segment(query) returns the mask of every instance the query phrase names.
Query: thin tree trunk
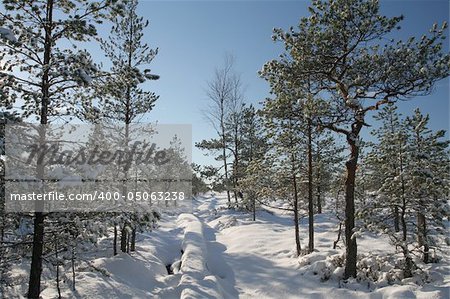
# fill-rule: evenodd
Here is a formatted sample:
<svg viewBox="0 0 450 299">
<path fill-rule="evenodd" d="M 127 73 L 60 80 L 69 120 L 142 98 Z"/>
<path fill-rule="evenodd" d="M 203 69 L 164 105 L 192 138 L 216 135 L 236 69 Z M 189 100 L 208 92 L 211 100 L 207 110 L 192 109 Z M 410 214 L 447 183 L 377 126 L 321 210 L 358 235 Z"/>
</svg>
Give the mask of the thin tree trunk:
<svg viewBox="0 0 450 299">
<path fill-rule="evenodd" d="M 114 231 L 113 248 L 113 254 L 114 256 L 117 255 L 117 240 L 118 234 L 117 227 L 118 226 L 114 225 Z"/>
<path fill-rule="evenodd" d="M 350 159 L 346 162 L 347 176 L 345 183 L 345 228 L 346 250 L 346 259 L 344 275 L 345 279 L 352 277 L 356 278 L 357 271 L 356 267 L 357 259 L 357 246 L 356 237 L 353 236 L 355 224 L 355 204 L 354 200 L 355 192 L 355 186 L 356 172 L 359 153 L 359 149 L 356 143 L 358 134 L 352 133 L 347 136 L 347 141 L 351 149 Z"/>
<path fill-rule="evenodd" d="M 42 269 L 42 255 L 43 251 L 44 229 L 44 214 L 41 212 L 35 212 L 34 223 L 33 244 L 32 255 L 32 259 L 31 263 L 29 284 L 28 293 L 28 298 L 37 299 L 39 298 L 40 290 L 40 280 Z"/>
<path fill-rule="evenodd" d="M 321 188 L 319 184 L 317 187 L 317 213 L 320 214 L 322 213 L 322 203 L 321 192 Z"/>
<path fill-rule="evenodd" d="M 400 230 L 399 210 L 397 205 L 396 204 L 393 210 L 394 222 L 394 226 L 395 232 L 399 232 Z M 394 123 L 393 116 L 394 115 L 390 114 L 390 128 L 391 136 L 394 137 L 396 128 L 395 127 Z M 393 169 L 395 174 L 398 175 L 397 164 L 395 163 L 393 163 Z M 400 151 L 401 153 L 401 148 L 402 144 L 400 144 Z M 398 168 L 400 169 L 403 167 L 401 166 Z"/>
<path fill-rule="evenodd" d="M 337 238 L 333 243 L 333 249 L 336 249 L 337 245 L 340 240 L 342 231 L 342 222 L 340 222 L 339 225 L 338 234 Z"/>
<path fill-rule="evenodd" d="M 40 284 L 42 269 L 44 238 L 45 215 L 42 211 L 43 206 L 43 202 L 39 201 L 35 203 L 35 207 L 36 211 L 34 215 L 33 232 L 33 238 L 32 257 L 31 261 L 29 282 L 28 291 L 28 298 L 39 298 L 40 290 Z M 38 178 L 43 179 L 45 173 L 45 169 L 43 164 L 37 164 L 37 172 Z M 44 126 L 39 129 L 40 140 L 40 144 L 45 145 L 46 134 Z M 43 187 L 41 187 L 41 192 L 44 193 Z M 47 121 L 46 119 L 43 121 Z"/>
<path fill-rule="evenodd" d="M 122 252 L 127 252 L 127 233 L 126 226 L 125 224 L 121 230 L 121 245 L 120 247 Z"/>
<path fill-rule="evenodd" d="M 125 125 L 125 151 L 128 152 L 129 140 L 130 135 L 129 128 L 132 120 L 131 99 L 131 85 L 127 84 L 126 88 L 125 101 L 126 99 L 125 106 L 125 117 L 124 121 Z M 128 252 L 127 249 L 129 235 L 127 231 L 127 221 L 123 225 L 121 232 L 121 252 Z M 128 169 L 124 168 L 124 178 L 123 195 L 127 196 L 128 190 Z M 134 23 L 132 17 L 130 20 L 129 35 L 128 37 L 130 42 L 133 40 L 134 33 L 133 29 Z M 129 70 L 132 68 L 132 63 L 133 51 L 130 47 L 128 50 L 128 57 L 127 62 Z"/>
<path fill-rule="evenodd" d="M 406 243 L 403 243 L 401 247 L 405 258 L 405 267 L 403 273 L 405 278 L 409 278 L 413 276 L 412 275 L 413 262 L 408 250 L 407 245 Z"/>
<path fill-rule="evenodd" d="M 320 152 L 320 148 L 318 148 L 317 151 L 317 167 L 316 171 L 317 175 L 316 177 L 317 181 L 317 191 L 316 189 L 317 195 L 317 213 L 320 214 L 322 213 L 322 201 L 321 194 L 322 196 L 321 183 L 321 170 L 320 157 L 321 153 Z"/>
<path fill-rule="evenodd" d="M 238 120 L 236 115 L 234 115 L 235 120 L 234 129 L 234 165 L 235 165 L 234 169 L 235 173 L 234 178 L 234 195 L 235 199 L 236 207 L 238 207 L 238 198 L 237 193 L 238 185 L 238 181 L 240 173 L 239 164 L 239 155 L 238 150 L 239 150 L 238 129 Z"/>
<path fill-rule="evenodd" d="M 130 234 L 127 234 L 126 247 L 126 253 L 128 253 L 129 255 L 130 251 Z"/>
<path fill-rule="evenodd" d="M 423 247 L 423 262 L 428 264 L 429 260 L 429 248 L 427 240 L 426 223 L 426 219 L 423 213 L 418 213 L 417 218 L 418 239 L 418 243 L 419 247 Z"/>
<path fill-rule="evenodd" d="M 294 218 L 295 232 L 296 250 L 297 256 L 300 256 L 301 252 L 301 247 L 299 229 L 299 223 L 298 204 L 298 198 L 295 194 L 294 197 Z M 297 187 L 294 187 L 294 193 L 296 188 Z"/>
<path fill-rule="evenodd" d="M 256 221 L 256 197 L 253 193 L 252 198 L 252 203 L 253 217 L 253 221 Z"/>
<path fill-rule="evenodd" d="M 129 135 L 129 125 L 130 121 L 129 117 L 130 105 L 130 100 L 128 96 L 127 101 L 127 108 L 125 124 L 125 147 L 126 151 L 128 151 Z M 121 232 L 121 251 L 123 252 L 127 252 L 128 233 L 126 227 L 127 229 L 127 220 L 123 225 Z M 126 196 L 128 189 L 128 170 L 124 168 L 124 177 L 123 194 Z"/>
<path fill-rule="evenodd" d="M 407 240 L 407 227 L 406 223 L 405 214 L 406 207 L 405 200 L 403 200 L 403 203 L 401 215 L 400 217 L 402 226 L 402 241 L 405 243 Z"/>
<path fill-rule="evenodd" d="M 400 231 L 399 214 L 398 206 L 395 206 L 394 209 L 393 214 L 394 212 L 394 226 L 395 232 L 399 232 Z"/>
<path fill-rule="evenodd" d="M 401 246 L 403 254 L 405 258 L 405 264 L 403 273 L 405 278 L 413 277 L 412 276 L 412 270 L 413 264 L 412 259 L 409 253 L 407 242 L 407 228 L 405 216 L 406 210 L 406 202 L 404 198 L 403 200 L 403 205 L 401 215 L 400 217 L 402 226 L 402 242 Z"/>
<path fill-rule="evenodd" d="M 76 290 L 76 286 L 75 269 L 75 248 L 76 247 L 72 246 L 71 264 L 72 274 L 72 290 L 74 291 Z"/>
<path fill-rule="evenodd" d="M 222 126 L 222 147 L 223 147 L 222 151 L 224 167 L 225 177 L 225 187 L 226 189 L 228 202 L 228 206 L 231 207 L 231 197 L 228 184 L 228 168 L 226 156 L 226 148 L 225 133 L 225 129 L 223 123 Z"/>
<path fill-rule="evenodd" d="M 42 258 L 44 239 L 44 223 L 45 217 L 43 213 L 38 211 L 35 214 L 34 222 L 33 243 L 32 255 L 28 291 L 27 298 L 39 298 L 42 267 Z M 41 101 L 40 122 L 43 126 L 48 123 L 49 88 L 49 67 L 51 55 L 52 45 L 53 13 L 53 0 L 47 0 L 46 7 L 46 12 L 45 37 L 44 46 L 43 73 L 41 85 L 42 98 Z M 44 178 L 44 165 L 37 165 L 38 178 Z M 41 142 L 45 142 L 45 131 L 41 129 L 40 136 Z"/>
<path fill-rule="evenodd" d="M 313 176 L 312 153 L 312 128 L 311 119 L 308 119 L 308 125 L 307 123 L 308 129 L 308 167 L 308 207 L 309 229 L 309 240 L 308 249 L 309 253 L 313 252 L 314 248 L 314 213 L 313 190 Z"/>
<path fill-rule="evenodd" d="M 55 252 L 56 264 L 56 285 L 58 293 L 58 299 L 60 299 L 62 298 L 61 295 L 59 271 L 59 267 L 58 252 L 58 246 L 57 239 L 54 235 Z"/>
<path fill-rule="evenodd" d="M 417 214 L 417 237 L 418 245 L 419 247 L 423 247 L 423 262 L 428 264 L 429 260 L 429 248 L 427 240 L 426 225 L 426 219 L 424 214 L 420 211 L 418 211 Z M 415 136 L 417 144 L 417 148 L 419 152 L 422 152 L 422 139 L 420 136 L 419 132 L 415 131 Z M 419 208 L 420 210 L 423 206 L 423 200 L 419 198 Z"/>
<path fill-rule="evenodd" d="M 136 249 L 135 250 L 136 234 L 136 229 L 135 227 L 132 231 L 131 238 L 131 245 L 130 249 L 133 253 Z"/>
<path fill-rule="evenodd" d="M 301 252 L 301 247 L 299 229 L 299 223 L 298 202 L 298 192 L 296 174 L 295 164 L 295 159 L 293 155 L 292 156 L 292 179 L 294 195 L 294 208 L 293 206 L 294 214 L 295 235 L 296 246 L 296 250 L 297 256 L 300 256 Z"/>
<path fill-rule="evenodd" d="M 405 260 L 405 264 L 403 273 L 405 278 L 412 277 L 412 272 L 413 262 L 411 257 L 409 251 L 407 243 L 407 235 L 406 212 L 406 199 L 405 192 L 406 192 L 404 179 L 403 178 L 403 153 L 400 146 L 400 156 L 399 154 L 400 167 L 401 193 L 402 206 L 401 207 L 400 218 L 402 233 L 402 242 L 401 246 L 402 250 Z"/>
</svg>

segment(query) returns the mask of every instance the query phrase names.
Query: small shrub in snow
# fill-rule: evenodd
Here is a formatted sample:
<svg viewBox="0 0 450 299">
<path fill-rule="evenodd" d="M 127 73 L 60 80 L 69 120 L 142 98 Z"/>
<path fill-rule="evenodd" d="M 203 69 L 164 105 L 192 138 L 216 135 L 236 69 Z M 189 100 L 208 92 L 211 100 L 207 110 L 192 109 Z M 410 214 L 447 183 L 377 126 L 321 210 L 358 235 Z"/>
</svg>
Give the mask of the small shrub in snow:
<svg viewBox="0 0 450 299">
<path fill-rule="evenodd" d="M 215 229 L 221 230 L 238 225 L 238 222 L 235 216 L 226 216 L 222 218 L 224 219 L 220 219 L 215 227 Z"/>
<path fill-rule="evenodd" d="M 301 267 L 306 267 L 308 272 L 313 275 L 318 276 L 321 281 L 326 281 L 332 278 L 338 280 L 342 278 L 343 272 L 344 258 L 343 254 L 338 254 L 330 255 L 329 256 L 330 252 L 313 252 L 313 253 L 303 256 L 299 259 L 299 263 Z"/>
<path fill-rule="evenodd" d="M 357 278 L 351 281 L 347 281 L 343 286 L 347 288 L 354 288 L 356 284 L 362 286 L 366 287 L 371 290 L 395 284 L 412 284 L 422 285 L 431 281 L 430 273 L 416 267 L 413 272 L 413 277 L 405 279 L 403 273 L 404 263 L 404 259 L 398 258 L 398 256 L 388 255 L 383 256 L 366 254 L 359 256 L 357 267 Z M 335 252 L 314 252 L 307 255 L 301 256 L 298 261 L 301 268 L 304 268 L 304 273 L 317 277 L 321 282 L 332 280 L 341 282 L 344 273 L 345 257 L 345 253 L 331 254 Z"/>
<path fill-rule="evenodd" d="M 370 287 L 370 285 L 385 286 L 398 282 L 403 278 L 403 272 L 399 265 L 396 261 L 397 259 L 392 256 L 378 256 L 368 255 L 361 258 L 357 265 L 358 271 L 357 276 L 357 280 L 361 282 L 367 282 Z"/>
</svg>

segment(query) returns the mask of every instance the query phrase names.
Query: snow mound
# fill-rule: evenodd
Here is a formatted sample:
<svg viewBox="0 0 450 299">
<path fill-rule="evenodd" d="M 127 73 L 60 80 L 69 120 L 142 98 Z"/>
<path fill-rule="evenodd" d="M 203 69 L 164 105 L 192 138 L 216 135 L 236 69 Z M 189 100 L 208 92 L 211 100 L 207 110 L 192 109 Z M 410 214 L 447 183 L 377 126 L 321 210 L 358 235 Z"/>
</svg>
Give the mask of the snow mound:
<svg viewBox="0 0 450 299">
<path fill-rule="evenodd" d="M 208 256 L 207 242 L 205 239 L 203 224 L 197 217 L 191 214 L 181 214 L 178 218 L 177 223 L 180 228 L 184 229 L 184 235 L 182 245 L 183 254 L 181 260 L 181 265 L 180 269 L 181 277 L 178 288 L 181 292 L 180 299 L 196 298 L 230 298 L 222 284 L 228 285 L 228 283 L 215 276 L 208 267 Z M 211 266 L 215 263 L 211 262 Z"/>
<path fill-rule="evenodd" d="M 195 275 L 204 275 L 207 271 L 206 262 L 204 258 L 206 255 L 206 246 L 204 238 L 202 225 L 198 218 L 191 214 L 181 214 L 178 219 L 177 222 L 179 226 L 184 229 L 184 238 L 182 244 L 183 255 L 181 262 L 181 271 L 184 273 L 192 273 Z"/>
<path fill-rule="evenodd" d="M 320 281 L 326 281 L 332 279 L 338 281 L 342 279 L 344 271 L 343 266 L 343 255 L 335 250 L 327 250 L 320 252 L 316 251 L 306 255 L 299 257 L 298 262 L 304 274 L 312 275 L 319 277 Z"/>
<path fill-rule="evenodd" d="M 211 227 L 220 231 L 225 229 L 228 228 L 238 225 L 238 221 L 236 217 L 231 215 L 225 215 L 215 220 L 210 222 Z"/>
<path fill-rule="evenodd" d="M 93 264 L 96 268 L 105 269 L 116 281 L 120 281 L 127 282 L 127 285 L 142 290 L 151 291 L 156 283 L 155 278 L 154 269 L 150 270 L 140 261 L 125 253 L 122 253 L 113 258 L 103 258 L 94 260 Z"/>
</svg>

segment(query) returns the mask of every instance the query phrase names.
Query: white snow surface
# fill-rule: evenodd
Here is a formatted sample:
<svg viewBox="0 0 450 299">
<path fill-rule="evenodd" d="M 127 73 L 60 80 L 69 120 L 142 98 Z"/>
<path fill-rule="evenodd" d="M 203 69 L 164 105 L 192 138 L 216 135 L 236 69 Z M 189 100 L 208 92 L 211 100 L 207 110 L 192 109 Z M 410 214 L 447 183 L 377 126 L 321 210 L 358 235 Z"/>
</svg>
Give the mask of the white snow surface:
<svg viewBox="0 0 450 299">
<path fill-rule="evenodd" d="M 384 236 L 364 234 L 358 238 L 358 253 L 361 257 L 359 264 L 374 271 L 379 277 L 374 281 L 364 279 L 343 281 L 343 269 L 341 265 L 345 250 L 342 240 L 338 244 L 338 249 L 332 249 L 332 245 L 337 236 L 338 222 L 330 212 L 315 216 L 315 239 L 316 247 L 313 253 L 296 257 L 292 215 L 288 212 L 269 208 L 258 211 L 256 221 L 252 221 L 248 213 L 228 209 L 225 196 L 195 198 L 193 213 L 176 215 L 164 214 L 158 228 L 151 232 L 138 235 L 137 252 L 112 256 L 110 238 L 99 241 L 96 252 L 82 257 L 83 262 L 77 263 L 76 291 L 71 291 L 71 276 L 69 267 L 64 270 L 61 286 L 63 298 L 219 298 L 434 298 L 449 298 L 450 279 L 448 254 L 438 263 L 424 266 L 430 275 L 426 279 L 416 276 L 410 279 L 402 279 L 401 273 L 393 267 L 398 256 L 393 255 L 394 262 L 384 257 L 394 250 Z M 14 279 L 22 284 L 7 289 L 7 298 L 22 298 L 26 291 L 27 267 L 19 265 L 14 272 Z M 53 275 L 47 270 L 43 274 L 44 280 L 42 298 L 58 298 Z M 302 218 L 300 228 L 302 248 L 307 246 L 308 218 Z"/>
</svg>

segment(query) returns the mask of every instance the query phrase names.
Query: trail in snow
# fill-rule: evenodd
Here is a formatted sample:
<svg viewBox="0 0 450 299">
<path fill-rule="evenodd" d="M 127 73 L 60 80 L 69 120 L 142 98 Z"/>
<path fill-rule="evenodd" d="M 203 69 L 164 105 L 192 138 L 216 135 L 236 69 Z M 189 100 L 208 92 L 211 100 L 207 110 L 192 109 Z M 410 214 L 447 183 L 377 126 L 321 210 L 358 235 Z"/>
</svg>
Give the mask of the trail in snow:
<svg viewBox="0 0 450 299">
<path fill-rule="evenodd" d="M 184 299 L 193 298 L 238 298 L 239 294 L 235 287 L 235 283 L 234 273 L 232 269 L 225 260 L 226 256 L 226 247 L 216 240 L 217 230 L 209 226 L 201 216 L 201 214 L 210 211 L 214 211 L 217 203 L 215 198 L 202 198 L 200 202 L 193 200 L 195 213 L 191 214 L 180 214 L 175 221 L 175 218 L 163 219 L 162 223 L 168 235 L 162 239 L 166 240 L 162 242 L 168 244 L 168 239 L 172 241 L 173 248 L 170 252 L 181 253 L 178 261 L 176 255 L 171 254 L 165 258 L 166 264 L 170 262 L 173 265 L 177 265 L 174 269 L 173 275 L 163 275 L 156 279 L 166 287 L 158 287 L 152 292 L 152 296 L 159 298 L 180 298 Z M 158 242 L 161 243 L 161 235 L 151 235 L 150 233 L 148 243 L 158 247 Z"/>
<path fill-rule="evenodd" d="M 333 250 L 332 245 L 337 235 L 338 221 L 332 214 L 315 215 L 315 237 L 316 249 L 314 253 L 298 258 L 295 253 L 294 234 L 292 215 L 287 212 L 273 209 L 260 211 L 256 221 L 251 221 L 251 216 L 247 213 L 227 209 L 226 197 L 217 196 L 203 199 L 194 203 L 194 213 L 204 224 L 204 233 L 209 245 L 206 261 L 213 273 L 235 285 L 235 289 L 238 293 L 235 298 L 363 298 L 449 298 L 449 282 L 445 264 L 429 265 L 436 268 L 435 286 L 429 284 L 422 287 L 412 282 L 390 285 L 379 288 L 354 281 L 344 284 L 341 280 L 343 269 L 338 267 L 329 274 L 327 281 L 321 281 L 321 275 L 326 272 L 330 264 L 328 258 L 334 256 L 343 256 L 344 246 L 340 242 L 337 250 Z M 367 254 L 369 261 L 381 253 L 394 252 L 386 237 L 367 234 L 359 238 L 359 254 Z M 303 246 L 307 246 L 307 218 L 302 218 L 300 226 L 300 232 Z"/>
<path fill-rule="evenodd" d="M 196 215 L 209 226 L 217 227 L 220 231 L 210 228 L 210 234 L 216 236 L 215 240 L 223 247 L 223 259 L 232 270 L 236 281 L 236 288 L 239 292 L 239 296 L 243 298 L 257 297 L 262 298 L 300 298 L 304 297 L 313 298 L 325 298 L 327 294 L 322 294 L 317 285 L 309 288 L 304 285 L 305 279 L 297 269 L 299 265 L 294 255 L 292 219 L 290 215 L 273 215 L 269 213 L 262 213 L 262 217 L 255 222 L 251 221 L 249 215 L 224 209 L 223 200 L 220 206 L 221 198 L 207 199 L 197 207 Z M 215 257 L 211 257 L 207 260 L 211 260 Z"/>
</svg>

